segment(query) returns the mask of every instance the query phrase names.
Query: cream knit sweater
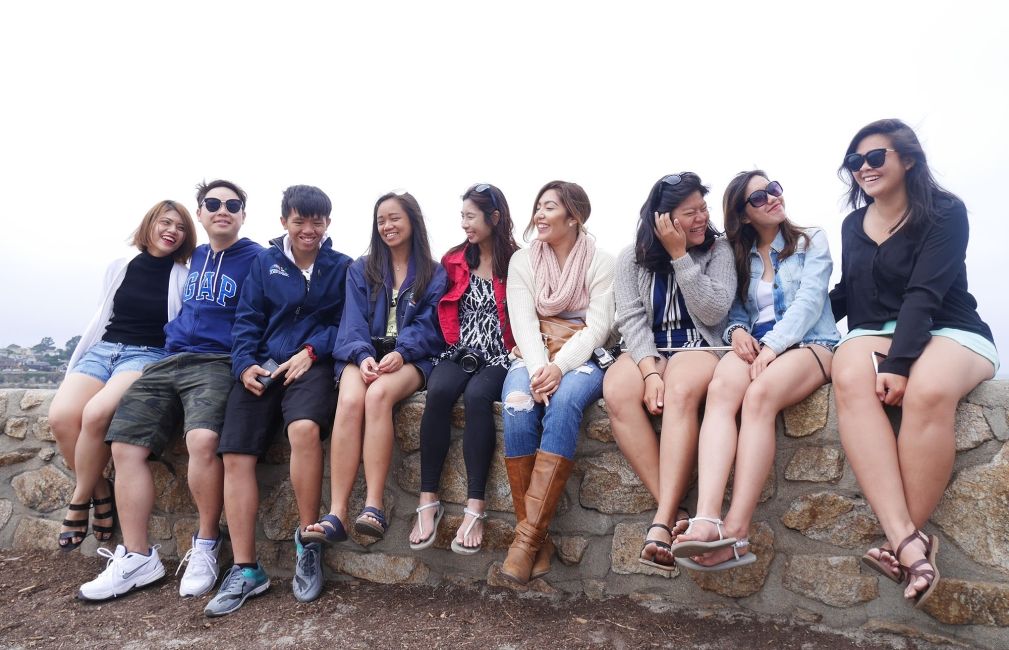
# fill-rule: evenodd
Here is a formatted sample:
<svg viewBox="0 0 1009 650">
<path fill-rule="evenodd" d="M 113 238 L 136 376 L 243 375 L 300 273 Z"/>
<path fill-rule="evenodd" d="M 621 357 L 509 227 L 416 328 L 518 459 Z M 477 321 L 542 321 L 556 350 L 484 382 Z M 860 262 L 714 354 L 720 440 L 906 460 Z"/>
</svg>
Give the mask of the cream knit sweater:
<svg viewBox="0 0 1009 650">
<path fill-rule="evenodd" d="M 556 354 L 554 361 L 563 374 L 577 368 L 590 359 L 593 349 L 605 345 L 610 335 L 614 320 L 614 300 L 613 287 L 615 264 L 613 256 L 597 248 L 589 267 L 585 282 L 589 292 L 589 303 L 585 316 L 586 327 L 573 335 Z M 521 249 L 513 254 L 510 261 L 507 283 L 507 297 L 509 318 L 515 340 L 531 376 L 547 363 L 547 354 L 540 332 L 539 321 L 535 307 L 534 275 L 528 249 Z"/>
</svg>

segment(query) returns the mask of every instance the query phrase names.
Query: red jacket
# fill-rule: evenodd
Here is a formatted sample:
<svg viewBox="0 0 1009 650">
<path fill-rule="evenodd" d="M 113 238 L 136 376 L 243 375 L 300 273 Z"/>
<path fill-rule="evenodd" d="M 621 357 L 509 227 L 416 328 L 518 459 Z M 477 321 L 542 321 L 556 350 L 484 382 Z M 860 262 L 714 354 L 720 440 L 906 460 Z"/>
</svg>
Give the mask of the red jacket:
<svg viewBox="0 0 1009 650">
<path fill-rule="evenodd" d="M 457 345 L 460 339 L 459 302 L 470 282 L 470 270 L 465 259 L 465 246 L 457 251 L 446 253 L 441 262 L 448 276 L 448 288 L 438 304 L 438 316 L 444 339 L 448 345 Z M 501 329 L 506 350 L 514 349 L 515 344 L 507 314 L 506 295 L 506 284 L 504 279 L 493 277 L 493 287 Z"/>
</svg>

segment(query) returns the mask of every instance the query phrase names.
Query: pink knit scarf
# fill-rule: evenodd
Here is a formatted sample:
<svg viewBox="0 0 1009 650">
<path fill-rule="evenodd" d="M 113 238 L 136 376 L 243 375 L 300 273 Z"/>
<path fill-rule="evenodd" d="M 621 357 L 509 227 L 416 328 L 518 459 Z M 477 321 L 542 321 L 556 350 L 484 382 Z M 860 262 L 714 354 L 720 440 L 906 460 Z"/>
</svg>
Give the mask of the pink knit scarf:
<svg viewBox="0 0 1009 650">
<path fill-rule="evenodd" d="M 530 252 L 536 290 L 535 305 L 537 313 L 541 316 L 555 316 L 564 312 L 585 310 L 588 306 L 589 296 L 586 279 L 587 273 L 595 252 L 595 242 L 584 232 L 579 235 L 561 270 L 556 254 L 548 244 L 535 240 L 531 243 Z"/>
</svg>

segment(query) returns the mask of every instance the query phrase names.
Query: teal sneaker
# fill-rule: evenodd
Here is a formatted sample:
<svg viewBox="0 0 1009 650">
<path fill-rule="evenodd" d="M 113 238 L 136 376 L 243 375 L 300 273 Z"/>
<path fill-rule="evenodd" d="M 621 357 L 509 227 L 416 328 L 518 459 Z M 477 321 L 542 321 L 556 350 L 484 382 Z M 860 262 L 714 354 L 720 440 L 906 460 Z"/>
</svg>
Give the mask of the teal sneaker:
<svg viewBox="0 0 1009 650">
<path fill-rule="evenodd" d="M 296 559 L 295 574 L 293 579 L 292 590 L 295 597 L 299 602 L 309 602 L 318 598 L 321 594 L 323 587 L 323 574 L 321 564 L 322 547 L 319 542 L 303 543 L 299 526 L 295 533 Z"/>
<path fill-rule="evenodd" d="M 235 564 L 226 574 L 218 592 L 205 608 L 204 612 L 206 616 L 211 617 L 223 616 L 237 611 L 247 599 L 265 592 L 270 586 L 270 580 L 261 567 L 255 569 L 245 568 L 244 569 Z"/>
</svg>

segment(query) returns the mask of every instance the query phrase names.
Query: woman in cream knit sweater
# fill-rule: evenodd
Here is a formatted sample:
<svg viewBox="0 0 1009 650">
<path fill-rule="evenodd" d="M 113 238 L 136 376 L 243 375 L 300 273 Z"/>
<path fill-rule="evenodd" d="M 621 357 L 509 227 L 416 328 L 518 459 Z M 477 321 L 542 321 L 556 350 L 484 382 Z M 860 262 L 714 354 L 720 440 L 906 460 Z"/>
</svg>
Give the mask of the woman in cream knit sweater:
<svg viewBox="0 0 1009 650">
<path fill-rule="evenodd" d="M 613 325 L 613 257 L 598 249 L 584 228 L 592 206 L 580 185 L 556 180 L 541 188 L 525 235 L 537 234 L 529 249 L 516 252 L 511 258 L 507 283 L 507 303 L 519 359 L 513 363 L 503 385 L 505 458 L 517 519 L 515 538 L 502 565 L 502 574 L 521 585 L 548 572 L 553 546 L 546 532 L 571 471 L 584 407 L 602 396 L 603 372 L 591 358 L 593 349 L 606 343 Z"/>
<path fill-rule="evenodd" d="M 618 259 L 615 285 L 618 328 L 628 351 L 608 371 L 603 391 L 615 439 L 634 470 L 657 501 L 658 507 L 641 552 L 640 562 L 669 571 L 676 564 L 669 550 L 672 539 L 687 527 L 687 514 L 677 507 L 686 492 L 696 457 L 699 423 L 698 411 L 720 356 L 712 352 L 670 350 L 722 346 L 721 337 L 736 287 L 732 250 L 710 223 L 705 196 L 708 190 L 695 173 L 670 174 L 656 182 L 641 210 L 635 245 L 623 251 Z M 662 415 L 661 437 L 656 440 L 648 415 Z"/>
</svg>

